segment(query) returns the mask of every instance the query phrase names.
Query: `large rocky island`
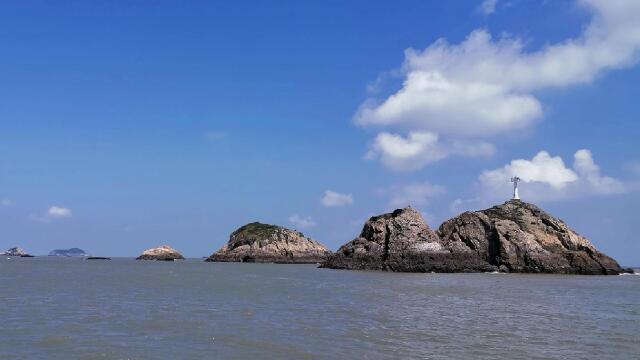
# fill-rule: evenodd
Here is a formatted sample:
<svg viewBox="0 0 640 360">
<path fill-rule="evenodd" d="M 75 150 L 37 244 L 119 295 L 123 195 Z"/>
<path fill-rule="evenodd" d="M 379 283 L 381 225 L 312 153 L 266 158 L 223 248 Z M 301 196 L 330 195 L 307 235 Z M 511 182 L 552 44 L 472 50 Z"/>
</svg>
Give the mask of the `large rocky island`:
<svg viewBox="0 0 640 360">
<path fill-rule="evenodd" d="M 231 234 L 228 243 L 205 260 L 207 261 L 230 262 L 262 262 L 285 263 L 316 263 L 324 261 L 330 252 L 325 246 L 297 231 L 278 226 L 253 222 L 239 228 Z"/>
<path fill-rule="evenodd" d="M 136 260 L 148 260 L 167 261 L 182 260 L 185 258 L 179 252 L 168 245 L 163 245 L 158 247 L 145 250 L 141 255 L 136 258 Z"/>
<path fill-rule="evenodd" d="M 464 213 L 443 223 L 437 232 L 432 231 L 425 222 L 419 212 L 410 207 L 370 218 L 365 224 L 360 236 L 344 245 L 321 266 L 325 268 L 399 271 L 404 272 L 484 272 L 489 271 L 537 273 L 590 274 L 604 275 L 625 272 L 616 261 L 600 252 L 585 238 L 576 233 L 560 220 L 549 215 L 534 205 L 518 200 L 511 200 L 503 204 L 484 210 Z"/>
</svg>

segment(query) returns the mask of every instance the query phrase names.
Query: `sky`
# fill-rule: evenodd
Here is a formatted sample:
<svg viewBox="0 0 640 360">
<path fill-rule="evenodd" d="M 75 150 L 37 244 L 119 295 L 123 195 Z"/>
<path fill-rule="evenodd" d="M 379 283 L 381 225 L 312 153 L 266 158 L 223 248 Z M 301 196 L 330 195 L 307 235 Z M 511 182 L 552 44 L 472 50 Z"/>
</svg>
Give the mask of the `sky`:
<svg viewBox="0 0 640 360">
<path fill-rule="evenodd" d="M 624 265 L 640 265 L 640 242 L 634 225 L 639 221 L 640 185 L 640 90 L 640 2 L 633 0 L 526 1 L 522 0 L 434 1 L 179 1 L 25 1 L 1 3 L 0 9 L 0 249 L 18 246 L 38 255 L 56 248 L 79 247 L 94 255 L 136 256 L 145 249 L 167 243 L 191 258 L 210 255 L 227 241 L 230 233 L 247 222 L 260 221 L 297 229 L 334 249 L 357 236 L 368 217 L 409 205 L 420 210 L 431 228 L 463 211 L 483 209 L 510 199 L 512 188 L 509 177 L 521 177 L 520 196 L 560 218 Z"/>
</svg>

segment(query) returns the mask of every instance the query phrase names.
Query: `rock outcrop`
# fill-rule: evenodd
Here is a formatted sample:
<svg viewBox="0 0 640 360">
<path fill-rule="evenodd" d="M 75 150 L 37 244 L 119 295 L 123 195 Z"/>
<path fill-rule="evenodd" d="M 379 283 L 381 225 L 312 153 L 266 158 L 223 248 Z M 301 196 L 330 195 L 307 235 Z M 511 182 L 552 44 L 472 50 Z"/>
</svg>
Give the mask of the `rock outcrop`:
<svg viewBox="0 0 640 360">
<path fill-rule="evenodd" d="M 145 250 L 136 260 L 148 260 L 171 261 L 184 259 L 183 255 L 174 249 L 167 245 L 162 245 L 162 246 Z"/>
<path fill-rule="evenodd" d="M 278 226 L 254 222 L 241 227 L 231 234 L 228 243 L 205 260 L 207 261 L 230 262 L 262 262 L 285 263 L 316 263 L 324 261 L 330 252 L 325 246 L 299 232 Z"/>
<path fill-rule="evenodd" d="M 49 256 L 70 257 L 83 257 L 90 256 L 84 250 L 77 248 L 72 248 L 68 249 L 58 249 L 52 250 L 49 254 Z"/>
<path fill-rule="evenodd" d="M 4 256 L 17 257 L 32 257 L 34 256 L 29 254 L 23 249 L 18 247 L 14 247 L 9 249 L 4 252 L 0 253 L 0 255 Z"/>
<path fill-rule="evenodd" d="M 366 223 L 359 237 L 343 246 L 321 266 L 330 268 L 363 269 L 420 272 L 484 272 L 489 271 L 582 274 L 616 274 L 627 271 L 621 268 L 615 260 L 597 251 L 589 241 L 572 230 L 562 221 L 549 215 L 534 205 L 517 200 L 513 200 L 486 210 L 464 213 L 443 223 L 436 233 L 431 231 L 418 212 L 410 208 L 396 210 L 392 213 L 370 218 Z"/>
</svg>

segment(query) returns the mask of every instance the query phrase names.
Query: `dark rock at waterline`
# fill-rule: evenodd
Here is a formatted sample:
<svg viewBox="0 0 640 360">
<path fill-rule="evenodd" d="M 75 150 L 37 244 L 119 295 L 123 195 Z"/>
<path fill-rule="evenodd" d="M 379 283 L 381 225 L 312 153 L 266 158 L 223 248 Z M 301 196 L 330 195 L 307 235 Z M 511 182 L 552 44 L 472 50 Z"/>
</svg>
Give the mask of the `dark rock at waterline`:
<svg viewBox="0 0 640 360">
<path fill-rule="evenodd" d="M 71 248 L 69 249 L 58 249 L 52 250 L 49 254 L 49 256 L 70 257 L 85 257 L 89 255 L 83 250 L 78 248 Z"/>
<path fill-rule="evenodd" d="M 111 258 L 109 257 L 103 257 L 93 256 L 89 256 L 91 257 L 87 257 L 86 260 L 111 260 Z"/>
<path fill-rule="evenodd" d="M 174 249 L 167 245 L 162 245 L 162 246 L 145 250 L 136 260 L 151 260 L 166 261 L 183 260 L 184 256 Z"/>
<path fill-rule="evenodd" d="M 254 222 L 241 227 L 231 234 L 228 243 L 209 257 L 205 261 L 230 262 L 261 262 L 284 263 L 316 263 L 324 261 L 330 252 L 325 246 L 297 231 L 278 226 Z"/>
<path fill-rule="evenodd" d="M 418 272 L 479 272 L 490 271 L 534 273 L 595 274 L 619 274 L 623 271 L 615 260 L 599 252 L 589 241 L 572 230 L 562 221 L 549 215 L 534 205 L 516 200 L 512 200 L 482 211 L 466 212 L 443 223 L 436 233 L 431 231 L 418 212 L 410 208 L 400 209 L 389 214 L 373 217 L 367 221 L 359 237 L 343 246 L 324 263 L 321 267 L 349 269 L 369 269 Z"/>
</svg>

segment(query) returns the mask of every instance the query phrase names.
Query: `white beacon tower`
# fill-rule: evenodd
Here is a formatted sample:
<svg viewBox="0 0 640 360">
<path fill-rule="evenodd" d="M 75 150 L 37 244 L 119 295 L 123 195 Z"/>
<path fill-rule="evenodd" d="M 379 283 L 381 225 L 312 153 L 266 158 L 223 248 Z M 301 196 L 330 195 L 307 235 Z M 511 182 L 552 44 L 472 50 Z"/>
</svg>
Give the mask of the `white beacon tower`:
<svg viewBox="0 0 640 360">
<path fill-rule="evenodd" d="M 514 186 L 513 195 L 512 199 L 515 200 L 520 200 L 520 199 L 518 191 L 518 182 L 522 181 L 521 180 L 520 178 L 516 176 L 511 178 L 511 182 L 513 182 Z"/>
</svg>

